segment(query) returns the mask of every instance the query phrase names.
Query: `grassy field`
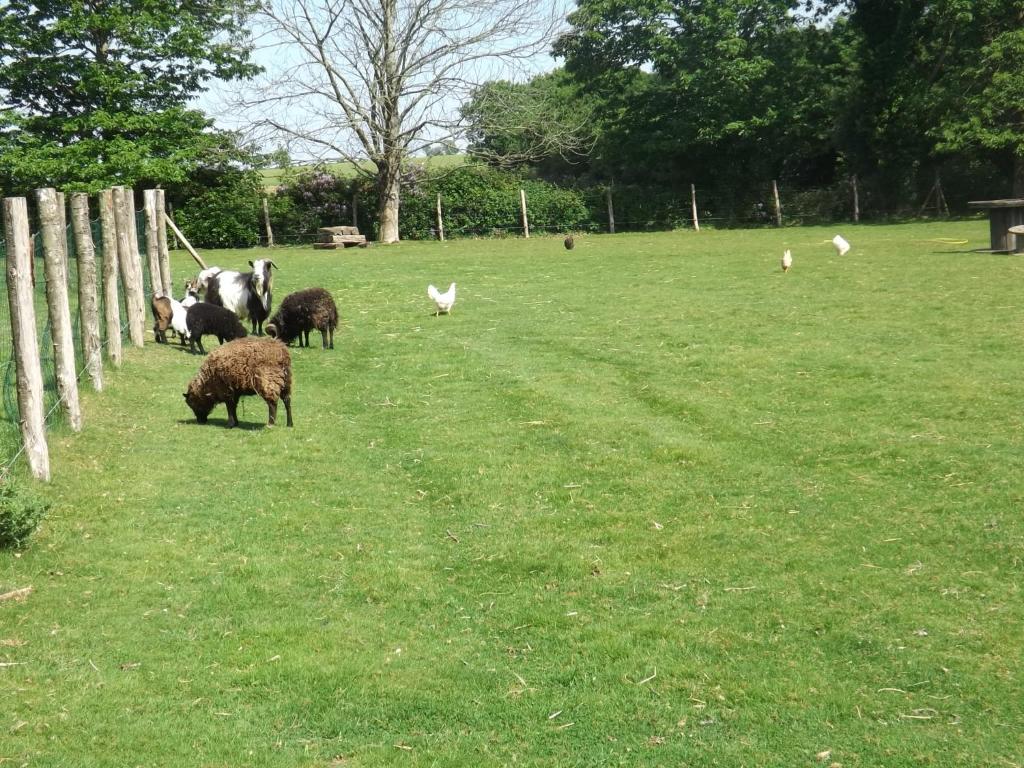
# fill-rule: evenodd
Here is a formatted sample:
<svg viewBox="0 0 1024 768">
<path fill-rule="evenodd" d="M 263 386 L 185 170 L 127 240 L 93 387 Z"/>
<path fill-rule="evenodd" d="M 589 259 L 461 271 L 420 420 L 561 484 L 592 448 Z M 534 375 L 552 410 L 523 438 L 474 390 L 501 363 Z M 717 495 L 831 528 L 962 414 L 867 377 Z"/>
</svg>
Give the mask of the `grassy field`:
<svg viewBox="0 0 1024 768">
<path fill-rule="evenodd" d="M 439 155 L 430 157 L 413 157 L 410 161 L 423 165 L 431 170 L 444 170 L 462 165 L 467 162 L 467 155 Z M 264 186 L 269 189 L 273 189 L 282 184 L 289 169 L 281 168 L 265 168 L 260 171 Z M 344 162 L 326 163 L 327 170 L 343 178 L 356 178 L 356 169 L 352 163 Z M 366 167 L 372 168 L 373 164 L 365 160 Z M 308 167 L 299 166 L 291 170 L 301 170 Z"/>
<path fill-rule="evenodd" d="M 24 553 L 0 552 L 0 591 L 32 585 L 27 601 L 0 603 L 0 764 L 37 766 L 800 766 L 1018 766 L 1023 762 L 1024 448 L 1022 357 L 1024 258 L 966 252 L 988 242 L 985 222 L 843 228 L 854 249 L 840 260 L 827 243 L 835 230 L 805 229 L 580 237 L 571 253 L 556 239 L 414 243 L 341 252 L 278 249 L 275 295 L 319 284 L 335 294 L 344 320 L 333 351 L 294 349 L 296 427 L 267 429 L 263 402 L 247 398 L 238 430 L 226 430 L 221 406 L 206 427 L 195 424 L 180 395 L 201 361 L 171 346 L 132 351 L 104 394 L 85 396 L 86 430 L 52 440 L 54 512 Z M 433 317 L 424 287 L 455 280 L 460 288 L 452 316 Z M 207 253 L 221 267 L 242 267 L 257 252 Z M 796 260 L 788 275 L 777 264 L 787 246 Z M 178 259 L 177 278 L 193 270 Z"/>
</svg>

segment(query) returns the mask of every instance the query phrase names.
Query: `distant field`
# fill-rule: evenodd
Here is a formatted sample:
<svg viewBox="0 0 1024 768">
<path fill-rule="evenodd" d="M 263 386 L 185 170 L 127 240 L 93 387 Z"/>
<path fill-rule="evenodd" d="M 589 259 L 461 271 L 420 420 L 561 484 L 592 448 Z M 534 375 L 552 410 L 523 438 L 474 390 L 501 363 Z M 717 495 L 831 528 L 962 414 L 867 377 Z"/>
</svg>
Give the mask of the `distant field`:
<svg viewBox="0 0 1024 768">
<path fill-rule="evenodd" d="M 1022 764 L 1024 627 L 1024 378 L 1022 364 L 1024 258 L 966 252 L 988 243 L 987 223 L 962 223 L 579 237 L 571 253 L 555 238 L 410 243 L 341 252 L 278 248 L 276 297 L 315 284 L 333 291 L 344 319 L 333 351 L 294 349 L 296 427 L 265 429 L 266 406 L 248 397 L 237 430 L 225 430 L 223 407 L 208 426 L 196 426 L 180 395 L 201 361 L 172 346 L 133 351 L 102 395 L 85 395 L 86 430 L 52 440 L 54 513 L 22 556 L 0 551 L 0 591 L 33 585 L 29 600 L 0 606 L 0 762 L 46 766 L 701 766 L 1011 766 Z M 452 316 L 434 317 L 424 288 L 456 280 L 459 294 Z M 239 268 L 262 251 L 204 253 L 210 263 Z M 843 259 L 826 242 L 839 230 L 854 246 Z M 176 254 L 176 283 L 195 267 Z M 778 268 L 785 247 L 796 259 L 789 275 Z"/>
<path fill-rule="evenodd" d="M 423 164 L 432 169 L 444 169 L 458 166 L 467 163 L 467 157 L 463 155 L 443 155 L 427 158 L 412 158 L 413 162 Z M 288 169 L 280 168 L 261 169 L 265 187 L 273 188 L 281 184 Z M 356 167 L 351 163 L 329 163 L 324 166 L 329 171 L 345 178 L 353 178 L 356 174 Z M 365 166 L 369 168 L 373 168 L 372 162 L 366 161 Z M 303 166 L 296 166 L 293 170 L 303 168 Z"/>
</svg>

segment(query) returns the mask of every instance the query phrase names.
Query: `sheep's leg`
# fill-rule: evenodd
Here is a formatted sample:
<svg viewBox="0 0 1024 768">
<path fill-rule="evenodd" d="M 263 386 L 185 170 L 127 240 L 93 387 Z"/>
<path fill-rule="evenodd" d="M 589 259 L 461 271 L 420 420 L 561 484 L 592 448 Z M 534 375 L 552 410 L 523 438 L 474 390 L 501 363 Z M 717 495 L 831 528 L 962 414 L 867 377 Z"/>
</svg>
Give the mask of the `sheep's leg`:
<svg viewBox="0 0 1024 768">
<path fill-rule="evenodd" d="M 334 349 L 334 342 L 333 340 L 334 330 L 333 328 L 329 328 L 329 349 Z"/>
<path fill-rule="evenodd" d="M 281 399 L 285 406 L 287 419 L 287 427 L 293 427 L 290 393 L 282 393 Z"/>
<path fill-rule="evenodd" d="M 276 424 L 277 404 L 276 399 L 267 398 L 266 401 L 268 405 L 268 426 L 273 426 Z"/>
<path fill-rule="evenodd" d="M 329 329 L 321 329 L 322 343 L 322 347 L 324 350 L 328 349 L 328 337 Z"/>
<path fill-rule="evenodd" d="M 228 420 L 227 427 L 230 428 L 236 427 L 238 423 L 237 418 L 237 410 L 238 396 L 230 397 L 225 401 L 228 413 Z"/>
</svg>

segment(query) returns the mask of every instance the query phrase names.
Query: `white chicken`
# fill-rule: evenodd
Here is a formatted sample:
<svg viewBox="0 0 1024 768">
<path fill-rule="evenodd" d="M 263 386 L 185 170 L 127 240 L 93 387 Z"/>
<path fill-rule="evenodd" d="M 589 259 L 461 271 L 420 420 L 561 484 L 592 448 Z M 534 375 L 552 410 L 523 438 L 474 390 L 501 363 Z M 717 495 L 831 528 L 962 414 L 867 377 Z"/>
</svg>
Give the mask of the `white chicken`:
<svg viewBox="0 0 1024 768">
<path fill-rule="evenodd" d="M 433 285 L 428 285 L 427 292 L 428 296 L 435 302 L 437 309 L 435 316 L 441 313 L 450 314 L 451 309 L 455 302 L 456 294 L 456 285 L 453 281 L 446 292 L 442 293 Z"/>
<path fill-rule="evenodd" d="M 792 265 L 793 261 L 791 252 L 788 248 L 784 253 L 781 262 L 783 272 L 788 272 Z"/>
<path fill-rule="evenodd" d="M 844 256 L 849 251 L 851 246 L 843 237 L 837 234 L 833 239 L 832 242 L 839 256 Z"/>
</svg>

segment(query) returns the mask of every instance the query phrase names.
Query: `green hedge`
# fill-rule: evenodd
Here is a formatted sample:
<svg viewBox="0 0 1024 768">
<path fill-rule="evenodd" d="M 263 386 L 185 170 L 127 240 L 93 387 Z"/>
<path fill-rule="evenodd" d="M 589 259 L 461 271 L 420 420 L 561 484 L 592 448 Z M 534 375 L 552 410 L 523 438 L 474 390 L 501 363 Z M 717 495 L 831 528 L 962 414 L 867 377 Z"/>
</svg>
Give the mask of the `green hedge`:
<svg viewBox="0 0 1024 768">
<path fill-rule="evenodd" d="M 403 237 L 413 239 L 435 237 L 437 194 L 441 195 L 445 231 L 447 236 L 497 235 L 521 232 L 520 189 L 526 192 L 530 228 L 539 231 L 568 231 L 592 228 L 592 217 L 584 193 L 579 190 L 564 188 L 542 181 L 525 179 L 518 175 L 481 165 L 467 165 L 428 178 L 417 189 L 408 191 L 403 198 L 403 207 L 400 215 Z"/>
</svg>

